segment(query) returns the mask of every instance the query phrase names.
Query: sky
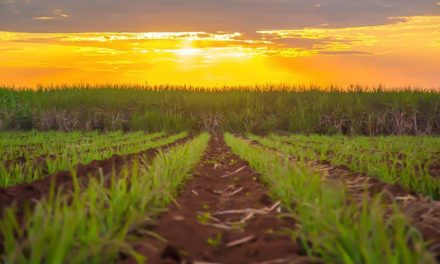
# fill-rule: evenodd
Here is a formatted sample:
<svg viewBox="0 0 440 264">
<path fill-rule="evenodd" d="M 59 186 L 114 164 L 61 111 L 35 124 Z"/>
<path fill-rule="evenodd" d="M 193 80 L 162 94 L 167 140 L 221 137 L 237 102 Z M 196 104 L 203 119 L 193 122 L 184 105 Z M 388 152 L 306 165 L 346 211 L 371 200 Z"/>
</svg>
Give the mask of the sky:
<svg viewBox="0 0 440 264">
<path fill-rule="evenodd" d="M 345 86 L 355 84 L 368 86 L 383 85 L 389 87 L 409 87 L 440 88 L 440 0 L 228 0 L 5 0 L 0 0 L 0 85 L 26 86 L 87 83 L 94 84 L 180 84 L 200 86 L 275 84 L 310 85 L 334 85 Z"/>
</svg>

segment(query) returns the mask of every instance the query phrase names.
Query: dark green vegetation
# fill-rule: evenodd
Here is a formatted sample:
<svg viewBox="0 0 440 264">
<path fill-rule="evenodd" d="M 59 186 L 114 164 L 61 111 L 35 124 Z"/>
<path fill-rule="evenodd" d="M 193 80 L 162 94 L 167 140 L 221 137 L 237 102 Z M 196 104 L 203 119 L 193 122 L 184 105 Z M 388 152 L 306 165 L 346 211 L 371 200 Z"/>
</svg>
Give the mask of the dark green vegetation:
<svg viewBox="0 0 440 264">
<path fill-rule="evenodd" d="M 407 90 L 385 92 L 379 89 L 375 91 L 363 91 L 359 88 L 353 88 L 351 92 L 310 90 L 304 89 L 297 91 L 275 86 L 260 87 L 260 90 L 250 91 L 248 87 L 225 88 L 223 91 L 211 92 L 194 89 L 183 90 L 188 87 L 161 87 L 161 90 L 146 90 L 141 87 L 125 87 L 111 86 L 92 89 L 86 85 L 55 90 L 24 91 L 0 90 L 0 130 L 17 129 L 60 130 L 64 131 L 81 130 L 92 130 L 113 131 L 118 130 L 133 131 L 142 130 L 150 132 L 165 131 L 221 131 L 262 133 L 276 131 L 299 132 L 303 133 L 376 135 L 385 134 L 440 134 L 440 93 L 432 91 L 419 92 Z"/>
</svg>

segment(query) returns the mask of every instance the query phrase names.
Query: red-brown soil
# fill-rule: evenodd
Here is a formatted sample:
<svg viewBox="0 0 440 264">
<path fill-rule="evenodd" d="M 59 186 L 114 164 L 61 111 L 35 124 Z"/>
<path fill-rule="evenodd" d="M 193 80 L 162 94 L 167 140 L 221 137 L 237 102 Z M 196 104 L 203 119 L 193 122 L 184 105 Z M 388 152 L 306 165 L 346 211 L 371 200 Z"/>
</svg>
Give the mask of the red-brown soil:
<svg viewBox="0 0 440 264">
<path fill-rule="evenodd" d="M 376 178 L 364 174 L 351 172 L 349 169 L 342 166 L 333 166 L 329 164 L 315 162 L 311 164 L 312 168 L 316 169 L 333 184 L 339 185 L 343 184 L 346 188 L 352 199 L 359 200 L 363 198 L 366 194 L 370 197 L 374 197 L 379 194 L 383 194 L 383 201 L 391 206 L 395 201 L 402 211 L 408 218 L 411 222 L 413 226 L 417 228 L 422 235 L 425 241 L 429 242 L 431 252 L 435 253 L 440 261 L 440 201 L 436 201 L 424 196 L 419 195 L 396 184 L 390 184 L 383 182 Z"/>
<path fill-rule="evenodd" d="M 54 184 L 56 190 L 61 190 L 65 193 L 72 188 L 72 175 L 71 171 L 62 171 L 47 176 L 41 179 L 32 182 L 4 188 L 0 188 L 0 212 L 5 208 L 14 205 L 20 208 L 29 205 L 33 204 L 44 196 L 48 195 L 52 184 Z M 107 159 L 93 161 L 87 164 L 78 164 L 75 168 L 76 176 L 81 183 L 85 183 L 91 177 L 95 177 L 101 175 L 106 175 L 111 173 L 115 170 L 117 171 L 129 162 L 138 157 L 144 157 L 148 160 L 152 160 L 159 152 L 175 146 L 175 145 L 183 143 L 189 139 L 188 137 L 176 141 L 158 148 L 150 149 L 138 153 L 127 155 L 115 155 Z"/>
<path fill-rule="evenodd" d="M 288 232 L 295 228 L 295 222 L 290 218 L 283 218 L 280 214 L 280 202 L 271 200 L 265 188 L 259 181 L 259 174 L 250 169 L 247 163 L 231 152 L 230 148 L 226 146 L 221 136 L 215 136 L 210 140 L 208 149 L 193 173 L 194 178 L 177 198 L 175 203 L 170 205 L 167 212 L 161 215 L 148 230 L 163 238 L 161 239 L 151 236 L 141 235 L 139 239 L 134 242 L 135 249 L 147 257 L 149 263 L 304 263 L 311 262 L 311 258 L 301 255 L 301 250 L 291 239 Z M 126 259 L 124 263 L 133 263 L 132 259 Z"/>
<path fill-rule="evenodd" d="M 440 164 L 434 164 L 429 167 L 429 172 L 431 176 L 437 179 L 440 179 Z"/>
</svg>

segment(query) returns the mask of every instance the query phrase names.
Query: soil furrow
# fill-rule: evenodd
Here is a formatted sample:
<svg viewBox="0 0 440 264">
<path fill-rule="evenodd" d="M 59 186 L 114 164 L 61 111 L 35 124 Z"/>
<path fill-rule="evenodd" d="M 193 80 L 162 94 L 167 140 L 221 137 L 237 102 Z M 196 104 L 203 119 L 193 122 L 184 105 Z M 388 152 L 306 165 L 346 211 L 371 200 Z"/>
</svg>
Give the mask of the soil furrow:
<svg viewBox="0 0 440 264">
<path fill-rule="evenodd" d="M 213 136 L 201 162 L 197 166 L 193 173 L 194 179 L 188 183 L 182 193 L 177 197 L 176 202 L 170 205 L 167 212 L 161 215 L 148 230 L 139 230 L 140 237 L 133 242 L 136 250 L 147 257 L 149 263 L 256 263 L 268 261 L 267 263 L 296 263 L 309 262 L 309 258 L 301 255 L 301 250 L 290 238 L 289 233 L 295 226 L 293 219 L 281 217 L 280 213 L 280 203 L 271 200 L 266 189 L 259 181 L 259 174 L 252 170 L 245 161 L 236 156 L 225 143 L 222 136 Z M 126 259 L 124 263 L 135 263 L 130 259 Z"/>
<path fill-rule="evenodd" d="M 49 175 L 41 179 L 32 182 L 4 188 L 0 188 L 0 212 L 7 207 L 14 205 L 20 208 L 22 208 L 27 205 L 32 205 L 41 198 L 49 194 L 52 183 L 54 184 L 56 190 L 61 190 L 65 192 L 72 188 L 72 175 L 71 171 L 66 170 Z M 114 155 L 107 159 L 93 161 L 87 164 L 79 164 L 75 166 L 76 176 L 81 183 L 86 183 L 89 178 L 101 175 L 106 175 L 119 170 L 125 165 L 138 157 L 144 157 L 151 161 L 159 152 L 183 143 L 189 140 L 191 137 L 185 137 L 174 142 L 157 148 L 153 148 L 137 153 L 126 155 Z"/>
<path fill-rule="evenodd" d="M 387 162 L 389 166 L 398 166 L 397 168 L 402 171 L 407 164 L 405 160 L 406 156 L 405 154 L 396 152 L 388 152 L 371 149 L 368 150 L 361 151 L 357 153 L 375 153 L 379 152 L 381 153 L 385 153 L 389 156 L 383 158 L 388 161 Z M 430 159 L 422 160 L 423 167 L 427 167 L 427 170 L 430 176 L 434 178 L 440 178 L 440 152 L 431 152 L 431 156 Z M 287 140 L 282 140 L 281 143 L 294 146 L 295 144 Z M 307 150 L 311 150 L 318 154 L 318 152 L 311 147 L 305 146 L 301 149 Z M 335 154 L 333 150 L 329 150 L 324 154 L 327 156 L 331 156 Z M 394 164 L 391 160 L 396 157 L 400 162 L 399 164 Z M 424 173 L 420 171 L 420 168 L 416 167 L 415 170 L 421 174 Z M 347 161 L 350 162 L 351 158 Z"/>
<path fill-rule="evenodd" d="M 413 226 L 417 228 L 422 235 L 425 241 L 430 243 L 430 249 L 437 257 L 440 261 L 440 201 L 433 200 L 410 191 L 396 184 L 388 184 L 383 182 L 376 178 L 360 173 L 354 173 L 343 166 L 335 166 L 317 161 L 310 163 L 311 168 L 318 171 L 331 183 L 337 185 L 343 184 L 346 188 L 351 198 L 359 201 L 366 195 L 371 198 L 381 193 L 384 194 L 383 201 L 391 205 L 396 202 L 402 211 L 411 222 Z"/>
</svg>

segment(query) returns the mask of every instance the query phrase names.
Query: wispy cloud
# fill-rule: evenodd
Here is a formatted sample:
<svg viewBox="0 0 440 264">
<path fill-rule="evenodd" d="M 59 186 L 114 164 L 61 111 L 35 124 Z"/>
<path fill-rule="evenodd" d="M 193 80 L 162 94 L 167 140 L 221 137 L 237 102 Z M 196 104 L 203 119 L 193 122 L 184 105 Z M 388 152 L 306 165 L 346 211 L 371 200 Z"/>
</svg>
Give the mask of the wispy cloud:
<svg viewBox="0 0 440 264">
<path fill-rule="evenodd" d="M 36 16 L 38 17 L 33 17 L 33 20 L 54 20 L 55 18 L 56 17 L 48 16 Z"/>
<path fill-rule="evenodd" d="M 377 53 L 399 51 L 406 47 L 401 43 L 411 44 L 412 48 L 420 46 L 436 46 L 440 37 L 440 16 L 434 17 L 407 17 L 391 18 L 392 24 L 385 25 L 339 28 L 321 27 L 313 28 L 257 31 L 255 35 L 249 37 L 239 32 L 156 32 L 134 33 L 117 33 L 113 32 L 99 33 L 47 33 L 43 34 L 23 33 L 12 34 L 5 33 L 0 37 L 10 42 L 55 44 L 59 45 L 96 48 L 103 48 L 117 51 L 150 53 L 166 50 L 173 54 L 183 54 L 200 55 L 207 54 L 209 50 L 223 48 L 240 49 L 266 56 L 303 57 L 319 54 L 344 55 L 367 55 Z"/>
<path fill-rule="evenodd" d="M 279 30 L 257 31 L 261 35 L 263 39 L 275 42 L 287 43 L 287 45 L 296 48 L 302 44 L 306 44 L 309 51 L 314 51 L 321 54 L 368 54 L 386 52 L 393 52 L 400 51 L 405 48 L 414 49 L 432 45 L 435 41 L 436 37 L 440 37 L 440 16 L 426 17 L 406 17 L 390 18 L 394 23 L 386 25 L 339 28 L 309 28 L 294 30 Z"/>
<path fill-rule="evenodd" d="M 31 19 L 36 20 L 53 20 L 64 19 L 69 18 L 69 15 L 62 11 L 63 10 L 57 9 L 52 11 L 51 15 L 43 16 L 36 16 Z"/>
</svg>

